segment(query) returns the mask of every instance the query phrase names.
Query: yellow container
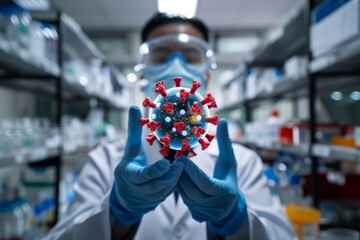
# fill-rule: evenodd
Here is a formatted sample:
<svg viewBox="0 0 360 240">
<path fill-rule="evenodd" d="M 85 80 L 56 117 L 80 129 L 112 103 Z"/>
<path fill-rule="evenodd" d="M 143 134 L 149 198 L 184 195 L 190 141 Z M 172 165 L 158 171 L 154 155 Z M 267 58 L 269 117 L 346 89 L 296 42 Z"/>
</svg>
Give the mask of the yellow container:
<svg viewBox="0 0 360 240">
<path fill-rule="evenodd" d="M 320 239 L 319 224 L 320 219 L 321 215 L 320 211 L 318 209 L 302 205 L 296 204 L 290 204 L 285 207 L 285 211 L 289 219 L 292 224 L 294 230 L 299 239 L 300 240 L 316 240 Z"/>
</svg>

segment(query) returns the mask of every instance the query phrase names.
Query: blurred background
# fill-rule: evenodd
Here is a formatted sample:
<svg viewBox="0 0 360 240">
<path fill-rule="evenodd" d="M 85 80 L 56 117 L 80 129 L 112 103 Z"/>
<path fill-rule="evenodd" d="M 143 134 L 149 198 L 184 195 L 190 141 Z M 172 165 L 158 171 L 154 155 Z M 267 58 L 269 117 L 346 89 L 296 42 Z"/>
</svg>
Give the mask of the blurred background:
<svg viewBox="0 0 360 240">
<path fill-rule="evenodd" d="M 216 98 L 218 107 L 213 113 L 230 120 L 232 139 L 256 151 L 264 161 L 264 174 L 274 196 L 278 196 L 286 208 L 289 219 L 302 219 L 293 226 L 314 225 L 323 239 L 330 239 L 331 229 L 340 228 L 340 234 L 358 237 L 360 214 L 360 86 L 359 78 L 360 56 L 360 0 L 290 0 L 169 1 L 92 0 L 82 1 L 60 0 L 0 0 L 0 239 L 40 239 L 64 214 L 74 195 L 72 187 L 88 158 L 88 152 L 103 141 L 124 141 L 127 125 L 127 109 L 133 104 L 140 106 L 144 96 L 140 89 L 140 75 L 133 70 L 139 58 L 140 32 L 145 22 L 157 11 L 179 11 L 189 17 L 195 16 L 203 20 L 210 28 L 210 44 L 214 51 L 218 69 L 211 72 L 212 77 L 209 90 Z M 311 207 L 304 216 L 302 207 Z"/>
</svg>

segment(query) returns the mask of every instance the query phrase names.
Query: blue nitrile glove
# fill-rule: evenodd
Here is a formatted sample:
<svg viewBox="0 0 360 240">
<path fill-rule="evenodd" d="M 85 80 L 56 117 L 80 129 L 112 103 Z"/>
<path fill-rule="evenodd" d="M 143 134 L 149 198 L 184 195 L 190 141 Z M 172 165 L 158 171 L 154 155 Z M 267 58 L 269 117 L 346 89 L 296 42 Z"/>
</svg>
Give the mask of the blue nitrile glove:
<svg viewBox="0 0 360 240">
<path fill-rule="evenodd" d="M 233 234 L 239 230 L 247 217 L 247 210 L 246 203 L 244 198 L 238 189 L 237 184 L 236 161 L 231 141 L 228 134 L 227 123 L 225 120 L 221 120 L 218 125 L 217 130 L 217 138 L 219 149 L 219 155 L 215 166 L 214 177 L 210 177 L 188 158 L 184 157 L 177 158 L 175 162 L 180 162 L 184 163 L 184 168 L 178 183 L 178 190 L 184 202 L 188 207 L 194 219 L 200 222 L 206 221 L 211 232 L 222 236 L 228 236 Z M 206 158 L 201 161 L 207 161 Z"/>
<path fill-rule="evenodd" d="M 149 165 L 147 163 L 147 159 L 144 153 L 141 142 L 142 132 L 142 128 L 139 121 L 141 114 L 139 108 L 132 106 L 129 111 L 128 136 L 124 154 L 121 161 L 114 171 L 114 175 L 115 179 L 112 190 L 110 194 L 110 207 L 112 215 L 124 226 L 130 226 L 140 221 L 143 215 L 148 212 L 155 209 L 157 205 L 166 199 L 175 189 L 183 168 L 183 164 L 179 162 L 171 164 L 168 160 L 163 159 Z"/>
</svg>

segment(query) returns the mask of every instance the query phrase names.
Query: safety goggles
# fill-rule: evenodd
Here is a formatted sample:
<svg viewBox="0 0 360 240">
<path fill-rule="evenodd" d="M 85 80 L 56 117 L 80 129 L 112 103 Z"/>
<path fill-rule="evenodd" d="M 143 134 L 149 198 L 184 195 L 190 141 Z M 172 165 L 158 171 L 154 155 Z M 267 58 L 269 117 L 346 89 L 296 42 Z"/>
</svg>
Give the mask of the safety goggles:
<svg viewBox="0 0 360 240">
<path fill-rule="evenodd" d="M 215 69 L 216 65 L 213 52 L 205 41 L 193 36 L 186 34 L 170 34 L 144 42 L 140 47 L 140 56 L 139 63 L 135 67 L 135 71 L 145 71 L 148 69 L 165 67 L 173 60 L 174 56 L 181 56 L 182 60 L 187 65 L 199 68 L 206 70 Z"/>
</svg>

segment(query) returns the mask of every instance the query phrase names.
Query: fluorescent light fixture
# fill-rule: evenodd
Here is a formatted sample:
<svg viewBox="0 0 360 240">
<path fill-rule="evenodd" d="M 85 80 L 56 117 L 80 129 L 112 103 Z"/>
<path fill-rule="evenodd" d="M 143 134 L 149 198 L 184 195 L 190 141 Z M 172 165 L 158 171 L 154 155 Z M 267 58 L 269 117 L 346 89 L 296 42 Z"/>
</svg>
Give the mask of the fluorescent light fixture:
<svg viewBox="0 0 360 240">
<path fill-rule="evenodd" d="M 330 96 L 333 100 L 338 101 L 342 100 L 343 98 L 343 93 L 342 93 L 338 91 L 333 91 L 335 92 L 332 92 Z"/>
<path fill-rule="evenodd" d="M 241 53 L 248 53 L 252 51 L 259 45 L 260 41 L 259 37 L 253 36 L 220 36 L 217 41 L 217 48 L 219 53 L 236 53 L 234 52 Z"/>
<path fill-rule="evenodd" d="M 351 91 L 350 97 L 352 100 L 359 101 L 360 99 L 360 92 L 358 91 L 353 91 L 352 93 Z"/>
<path fill-rule="evenodd" d="M 16 4 L 17 4 L 23 8 L 30 11 L 44 11 L 49 10 L 51 9 L 51 5 L 49 1 L 50 0 L 15 0 Z"/>
<path fill-rule="evenodd" d="M 158 8 L 159 12 L 164 12 L 170 14 L 178 15 L 182 15 L 188 18 L 191 18 L 195 16 L 197 8 L 198 0 L 158 0 Z"/>
</svg>

